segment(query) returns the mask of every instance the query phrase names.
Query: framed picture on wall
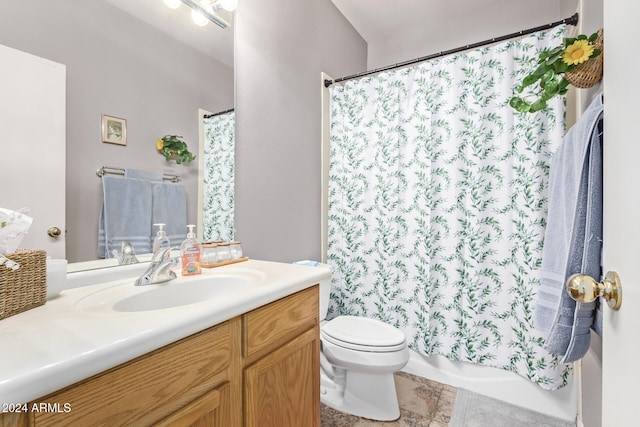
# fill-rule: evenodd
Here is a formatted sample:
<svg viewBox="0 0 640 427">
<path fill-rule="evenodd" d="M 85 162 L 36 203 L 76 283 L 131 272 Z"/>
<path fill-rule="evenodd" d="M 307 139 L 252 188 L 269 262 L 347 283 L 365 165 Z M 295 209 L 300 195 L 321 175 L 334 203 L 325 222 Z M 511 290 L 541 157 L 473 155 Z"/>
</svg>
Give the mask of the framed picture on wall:
<svg viewBox="0 0 640 427">
<path fill-rule="evenodd" d="M 103 114 L 101 123 L 102 137 L 102 141 L 105 143 L 109 143 L 121 145 L 126 145 L 126 119 L 119 118 Z"/>
</svg>

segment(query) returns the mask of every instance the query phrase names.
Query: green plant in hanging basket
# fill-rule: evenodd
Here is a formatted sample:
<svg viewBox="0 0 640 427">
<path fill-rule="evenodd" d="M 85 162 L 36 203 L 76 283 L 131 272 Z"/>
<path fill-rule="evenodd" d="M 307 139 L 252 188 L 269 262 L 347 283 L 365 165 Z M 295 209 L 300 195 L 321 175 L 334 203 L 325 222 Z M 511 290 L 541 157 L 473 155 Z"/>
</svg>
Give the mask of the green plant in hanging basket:
<svg viewBox="0 0 640 427">
<path fill-rule="evenodd" d="M 584 63 L 601 54 L 601 49 L 595 48 L 594 44 L 599 36 L 597 32 L 588 37 L 584 35 L 580 35 L 574 38 L 565 38 L 562 45 L 549 50 L 545 50 L 540 53 L 538 59 L 538 66 L 534 72 L 524 78 L 522 84 L 515 89 L 518 94 L 522 94 L 525 89 L 539 81 L 539 86 L 535 94 L 537 98 L 532 100 L 524 96 L 515 96 L 511 98 L 510 105 L 519 112 L 536 112 L 546 107 L 547 101 L 557 95 L 563 95 L 567 93 L 569 84 L 565 74 L 574 70 L 576 66 Z"/>
<path fill-rule="evenodd" d="M 182 136 L 172 135 L 166 135 L 156 141 L 156 148 L 161 154 L 165 156 L 167 162 L 174 160 L 178 164 L 185 162 L 189 163 L 195 159 L 195 156 L 189 151 L 186 143 L 182 140 Z"/>
</svg>

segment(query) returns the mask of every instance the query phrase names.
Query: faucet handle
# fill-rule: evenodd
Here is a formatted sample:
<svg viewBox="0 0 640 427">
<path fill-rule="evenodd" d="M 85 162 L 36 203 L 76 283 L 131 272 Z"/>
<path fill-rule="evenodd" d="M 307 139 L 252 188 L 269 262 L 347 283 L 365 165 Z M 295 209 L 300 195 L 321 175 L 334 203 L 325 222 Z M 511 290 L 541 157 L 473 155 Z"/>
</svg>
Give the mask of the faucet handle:
<svg viewBox="0 0 640 427">
<path fill-rule="evenodd" d="M 160 249 L 153 253 L 151 262 L 160 262 L 166 259 L 170 258 L 171 252 L 173 250 L 177 250 L 180 248 L 176 247 L 168 247 L 170 248 Z"/>
</svg>

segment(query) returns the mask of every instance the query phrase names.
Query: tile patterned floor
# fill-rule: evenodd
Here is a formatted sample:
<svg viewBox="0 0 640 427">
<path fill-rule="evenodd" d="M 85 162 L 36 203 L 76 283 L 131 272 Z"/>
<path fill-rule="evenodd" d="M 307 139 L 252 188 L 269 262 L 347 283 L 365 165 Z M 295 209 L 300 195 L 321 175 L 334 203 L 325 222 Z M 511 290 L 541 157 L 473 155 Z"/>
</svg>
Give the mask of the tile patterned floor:
<svg viewBox="0 0 640 427">
<path fill-rule="evenodd" d="M 399 401 L 401 416 L 397 421 L 389 422 L 378 422 L 342 413 L 331 408 L 321 405 L 321 427 L 431 427 L 444 427 L 448 425 L 455 401 L 457 392 L 456 388 L 402 372 L 398 372 L 394 375 Z"/>
</svg>

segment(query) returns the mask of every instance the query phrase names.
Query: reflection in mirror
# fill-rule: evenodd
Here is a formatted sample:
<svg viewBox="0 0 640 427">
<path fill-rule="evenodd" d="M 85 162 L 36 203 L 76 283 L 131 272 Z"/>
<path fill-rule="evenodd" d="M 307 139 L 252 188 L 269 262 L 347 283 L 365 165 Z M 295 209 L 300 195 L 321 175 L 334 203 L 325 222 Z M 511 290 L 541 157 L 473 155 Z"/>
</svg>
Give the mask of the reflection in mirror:
<svg viewBox="0 0 640 427">
<path fill-rule="evenodd" d="M 219 113 L 204 115 L 203 120 L 203 128 L 204 140 L 202 154 L 204 163 L 201 195 L 202 201 L 198 211 L 202 213 L 203 241 L 211 241 L 215 240 L 230 241 L 234 240 L 234 184 L 235 162 L 235 111 L 231 109 Z"/>
<path fill-rule="evenodd" d="M 103 199 L 99 217 L 99 228 L 98 255 L 102 258 L 118 258 L 120 264 L 125 263 L 124 252 L 128 249 L 130 254 L 140 254 L 151 253 L 156 244 L 155 239 L 160 227 L 162 228 L 162 236 L 169 240 L 164 246 L 171 247 L 170 241 L 176 246 L 186 238 L 187 214 L 187 204 L 185 187 L 179 182 L 172 181 L 167 175 L 144 170 L 125 168 L 121 177 L 115 168 L 102 168 L 101 170 L 111 172 L 102 176 Z"/>
<path fill-rule="evenodd" d="M 198 161 L 180 165 L 168 162 L 155 148 L 155 141 L 164 135 L 182 135 L 193 153 L 199 152 L 199 110 L 220 111 L 233 107 L 233 28 L 223 29 L 211 24 L 204 27 L 194 26 L 186 6 L 173 11 L 157 0 L 93 0 L 89 2 L 61 0 L 54 2 L 0 2 L 0 44 L 62 64 L 66 67 L 66 164 L 58 164 L 57 168 L 66 169 L 66 186 L 57 193 L 66 195 L 66 224 L 55 225 L 65 230 L 66 258 L 71 262 L 96 260 L 98 249 L 98 221 L 102 200 L 102 183 L 95 171 L 104 166 L 136 169 L 178 175 L 186 188 L 188 223 L 197 223 L 198 177 Z M 127 124 L 127 145 L 102 143 L 100 131 L 102 114 L 125 119 Z M 24 173 L 39 177 L 39 172 L 26 169 Z M 25 168 L 36 167 L 32 162 L 24 161 Z M 34 218 L 35 221 L 48 222 L 47 218 Z M 34 200 L 43 196 L 33 193 Z"/>
</svg>

